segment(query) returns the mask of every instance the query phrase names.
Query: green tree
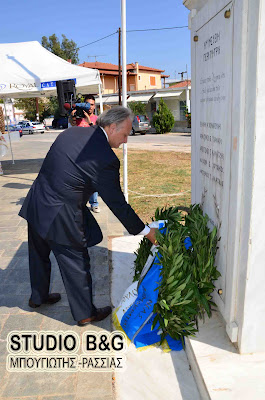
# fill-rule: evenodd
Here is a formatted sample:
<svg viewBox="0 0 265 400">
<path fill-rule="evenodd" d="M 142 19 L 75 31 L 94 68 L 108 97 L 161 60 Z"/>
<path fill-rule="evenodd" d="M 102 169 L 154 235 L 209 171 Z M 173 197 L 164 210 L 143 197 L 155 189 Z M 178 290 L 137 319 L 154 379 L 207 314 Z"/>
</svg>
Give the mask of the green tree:
<svg viewBox="0 0 265 400">
<path fill-rule="evenodd" d="M 174 117 L 172 113 L 169 109 L 167 105 L 165 103 L 163 99 L 161 99 L 159 103 L 158 111 L 153 115 L 153 124 L 155 128 L 157 133 L 163 134 L 167 132 L 170 132 L 174 125 Z"/>
<path fill-rule="evenodd" d="M 61 44 L 55 33 L 48 38 L 45 36 L 42 37 L 42 46 L 54 54 L 60 57 L 65 60 L 71 59 L 73 64 L 79 64 L 78 52 L 76 43 L 72 40 L 67 39 L 63 33 Z M 60 116 L 58 100 L 57 97 L 52 97 L 48 99 L 42 98 L 38 98 L 39 108 L 39 116 L 41 121 L 47 117 L 53 115 L 56 117 Z M 25 117 L 30 120 L 36 120 L 36 98 L 28 98 L 26 99 L 19 99 L 15 101 L 15 105 L 22 110 L 25 111 Z"/>
<path fill-rule="evenodd" d="M 64 60 L 68 60 L 71 59 L 73 64 L 78 64 L 79 62 L 77 44 L 72 40 L 67 39 L 65 35 L 63 33 L 62 36 L 62 40 L 61 44 L 60 41 L 57 36 L 54 34 L 48 37 L 44 36 L 42 38 L 42 46 L 54 54 L 64 59 Z"/>
<path fill-rule="evenodd" d="M 135 115 L 146 115 L 146 104 L 143 103 L 139 101 L 135 101 L 128 103 L 130 108 Z"/>
<path fill-rule="evenodd" d="M 52 115 L 56 118 L 58 118 L 60 117 L 60 113 L 58 99 L 55 95 L 54 97 L 47 98 L 47 103 L 42 116 L 43 118 L 44 119 Z"/>
<path fill-rule="evenodd" d="M 36 99 L 34 98 L 21 98 L 23 99 L 19 99 L 15 100 L 15 106 L 20 109 L 24 111 L 25 111 L 25 118 L 33 121 L 36 120 Z M 50 103 L 48 99 L 43 98 L 39 98 L 38 100 L 39 110 L 39 117 L 41 122 L 45 117 L 45 112 L 49 109 Z M 49 114 L 47 115 L 51 115 L 53 114 Z"/>
</svg>

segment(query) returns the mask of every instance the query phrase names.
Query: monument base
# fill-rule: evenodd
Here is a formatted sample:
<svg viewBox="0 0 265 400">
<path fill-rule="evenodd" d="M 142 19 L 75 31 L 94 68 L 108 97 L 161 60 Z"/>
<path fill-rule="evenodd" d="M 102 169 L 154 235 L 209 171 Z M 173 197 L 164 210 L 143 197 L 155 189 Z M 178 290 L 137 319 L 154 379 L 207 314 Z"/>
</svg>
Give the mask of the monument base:
<svg viewBox="0 0 265 400">
<path fill-rule="evenodd" d="M 222 318 L 218 312 L 214 312 L 210 320 L 207 316 L 204 323 L 199 323 L 199 331 L 196 335 L 196 338 L 186 339 L 186 353 L 202 400 L 218 400 L 222 399 L 231 400 L 237 399 L 246 400 L 252 399 L 259 400 L 264 400 L 265 386 L 265 353 L 247 354 L 239 354 L 237 349 L 230 341 Z"/>
</svg>

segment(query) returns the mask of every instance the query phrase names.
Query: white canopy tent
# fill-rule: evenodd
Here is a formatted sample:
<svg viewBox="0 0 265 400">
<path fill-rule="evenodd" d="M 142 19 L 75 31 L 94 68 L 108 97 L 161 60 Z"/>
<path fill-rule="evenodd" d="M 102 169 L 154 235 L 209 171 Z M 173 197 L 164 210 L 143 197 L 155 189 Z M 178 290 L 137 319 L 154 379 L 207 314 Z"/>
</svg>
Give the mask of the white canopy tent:
<svg viewBox="0 0 265 400">
<path fill-rule="evenodd" d="M 98 70 L 86 68 L 74 65 L 64 60 L 45 49 L 35 40 L 30 42 L 0 44 L 0 69 L 1 73 L 0 90 L 0 98 L 13 98 L 40 97 L 44 96 L 48 97 L 56 95 L 56 81 L 70 79 L 75 79 L 77 91 L 83 94 L 92 93 L 100 93 L 101 80 Z"/>
<path fill-rule="evenodd" d="M 57 95 L 56 84 L 58 80 L 74 79 L 77 92 L 82 94 L 95 93 L 99 93 L 100 99 L 100 110 L 103 111 L 101 91 L 101 83 L 99 71 L 94 69 L 90 69 L 74 65 L 64 60 L 45 49 L 36 41 L 13 43 L 4 43 L 0 44 L 0 69 L 1 73 L 0 84 L 0 98 L 4 99 L 11 98 L 48 97 Z M 10 137 L 9 135 L 12 157 L 13 160 L 13 155 Z"/>
</svg>

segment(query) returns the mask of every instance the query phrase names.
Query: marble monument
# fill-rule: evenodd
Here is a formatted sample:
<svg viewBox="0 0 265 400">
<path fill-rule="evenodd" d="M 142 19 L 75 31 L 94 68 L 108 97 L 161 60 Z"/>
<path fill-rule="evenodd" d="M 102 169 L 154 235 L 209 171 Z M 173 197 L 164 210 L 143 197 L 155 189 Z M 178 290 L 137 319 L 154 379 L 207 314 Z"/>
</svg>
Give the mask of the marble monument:
<svg viewBox="0 0 265 400">
<path fill-rule="evenodd" d="M 191 98 L 192 130 L 192 203 L 201 203 L 204 211 L 210 217 L 210 224 L 218 227 L 221 238 L 216 261 L 218 268 L 222 275 L 216 283 L 214 299 L 223 318 L 229 339 L 238 346 L 240 354 L 265 351 L 265 175 L 265 0 L 184 0 L 183 4 L 190 10 L 189 23 L 191 34 L 192 93 Z"/>
</svg>

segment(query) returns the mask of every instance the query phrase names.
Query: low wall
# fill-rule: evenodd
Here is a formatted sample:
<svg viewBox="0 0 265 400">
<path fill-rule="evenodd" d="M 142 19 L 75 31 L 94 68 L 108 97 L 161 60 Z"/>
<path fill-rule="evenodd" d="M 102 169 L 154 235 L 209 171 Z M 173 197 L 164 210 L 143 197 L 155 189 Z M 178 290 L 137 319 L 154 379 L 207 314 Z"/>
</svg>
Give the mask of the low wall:
<svg viewBox="0 0 265 400">
<path fill-rule="evenodd" d="M 187 126 L 187 122 L 186 120 L 184 121 L 175 121 L 175 123 L 171 131 L 172 132 L 176 132 L 191 133 L 191 128 L 188 128 Z"/>
<path fill-rule="evenodd" d="M 20 140 L 20 136 L 19 132 L 10 132 L 10 135 L 11 141 L 18 141 Z M 3 134 L 3 135 L 8 145 L 9 141 L 9 138 L 8 133 L 7 133 Z"/>
</svg>

